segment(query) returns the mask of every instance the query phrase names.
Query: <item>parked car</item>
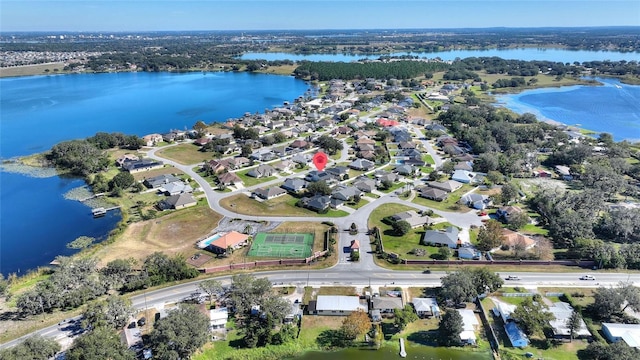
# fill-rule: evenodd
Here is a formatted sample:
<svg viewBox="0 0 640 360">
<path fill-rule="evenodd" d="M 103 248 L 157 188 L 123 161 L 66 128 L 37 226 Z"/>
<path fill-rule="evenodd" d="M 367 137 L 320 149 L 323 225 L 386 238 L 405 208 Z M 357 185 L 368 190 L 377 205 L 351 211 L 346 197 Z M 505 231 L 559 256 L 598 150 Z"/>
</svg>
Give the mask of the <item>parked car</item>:
<svg viewBox="0 0 640 360">
<path fill-rule="evenodd" d="M 580 280 L 596 280 L 594 276 L 590 275 L 585 275 L 581 277 L 580 276 Z"/>
<path fill-rule="evenodd" d="M 521 279 L 517 276 L 512 276 L 510 275 L 506 277 L 505 280 L 519 280 Z"/>
<path fill-rule="evenodd" d="M 143 317 L 139 319 L 137 323 L 138 323 L 138 326 L 144 326 L 146 323 L 146 319 L 147 318 Z"/>
</svg>

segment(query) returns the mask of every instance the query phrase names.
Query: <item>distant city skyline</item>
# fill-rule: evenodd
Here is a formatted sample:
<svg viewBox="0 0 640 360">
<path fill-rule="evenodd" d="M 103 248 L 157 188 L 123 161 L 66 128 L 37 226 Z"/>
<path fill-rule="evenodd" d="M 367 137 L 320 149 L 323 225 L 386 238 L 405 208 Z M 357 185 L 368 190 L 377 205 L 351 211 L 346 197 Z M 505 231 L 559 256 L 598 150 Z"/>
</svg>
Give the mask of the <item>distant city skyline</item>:
<svg viewBox="0 0 640 360">
<path fill-rule="evenodd" d="M 110 31 L 114 32 L 129 31 L 250 30 L 308 30 L 343 29 L 410 29 L 520 27 L 585 27 L 608 26 L 640 26 L 640 1 L 636 0 L 494 0 L 490 1 L 480 0 L 402 0 L 398 1 L 376 0 L 321 1 L 315 0 L 269 0 L 239 1 L 227 0 L 193 1 L 151 0 L 113 1 L 91 0 L 51 1 L 33 0 L 2 0 L 0 6 L 0 32 L 29 31 Z"/>
</svg>

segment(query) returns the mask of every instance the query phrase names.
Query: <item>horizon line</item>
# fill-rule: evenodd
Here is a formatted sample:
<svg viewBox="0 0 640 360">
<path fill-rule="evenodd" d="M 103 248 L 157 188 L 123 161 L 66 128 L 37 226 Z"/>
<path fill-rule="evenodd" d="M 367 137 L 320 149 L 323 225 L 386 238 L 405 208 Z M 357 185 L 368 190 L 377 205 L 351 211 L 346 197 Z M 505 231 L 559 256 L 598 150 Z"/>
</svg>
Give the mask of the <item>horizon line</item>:
<svg viewBox="0 0 640 360">
<path fill-rule="evenodd" d="M 7 33 L 40 33 L 53 32 L 76 33 L 95 33 L 102 32 L 123 33 L 128 32 L 141 33 L 150 32 L 148 33 L 159 32 L 280 32 L 284 31 L 299 32 L 328 31 L 399 31 L 425 31 L 444 30 L 448 31 L 457 30 L 480 30 L 503 29 L 590 29 L 613 28 L 636 28 L 640 29 L 640 25 L 586 25 L 584 26 L 545 26 L 535 27 L 529 26 L 517 27 L 503 26 L 481 27 L 458 27 L 444 28 L 440 27 L 434 28 L 326 28 L 304 29 L 188 29 L 158 30 L 0 30 L 0 34 Z"/>
</svg>

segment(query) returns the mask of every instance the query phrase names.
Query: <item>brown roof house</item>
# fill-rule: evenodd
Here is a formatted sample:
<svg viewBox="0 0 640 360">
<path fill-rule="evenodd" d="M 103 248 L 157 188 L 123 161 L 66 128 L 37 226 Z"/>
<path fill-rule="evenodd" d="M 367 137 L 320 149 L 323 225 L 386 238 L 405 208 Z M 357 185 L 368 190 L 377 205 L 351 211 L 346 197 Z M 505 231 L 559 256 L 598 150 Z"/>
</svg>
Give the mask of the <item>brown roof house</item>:
<svg viewBox="0 0 640 360">
<path fill-rule="evenodd" d="M 230 231 L 232 232 L 225 233 L 215 240 L 210 243 L 208 248 L 213 252 L 217 254 L 226 254 L 228 249 L 238 249 L 243 246 L 247 245 L 249 236 L 236 231 Z"/>
<path fill-rule="evenodd" d="M 530 249 L 536 245 L 536 241 L 531 238 L 522 234 L 513 231 L 508 229 L 503 229 L 502 234 L 504 238 L 503 245 L 507 246 L 511 249 L 513 249 L 517 246 L 524 248 L 526 250 Z"/>
</svg>

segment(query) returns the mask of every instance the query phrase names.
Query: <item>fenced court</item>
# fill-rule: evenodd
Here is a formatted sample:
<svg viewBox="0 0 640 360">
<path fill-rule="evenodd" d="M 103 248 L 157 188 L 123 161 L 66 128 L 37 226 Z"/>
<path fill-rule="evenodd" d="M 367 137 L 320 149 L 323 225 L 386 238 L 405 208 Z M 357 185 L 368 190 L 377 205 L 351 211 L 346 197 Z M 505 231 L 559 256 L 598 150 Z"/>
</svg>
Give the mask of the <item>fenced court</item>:
<svg viewBox="0 0 640 360">
<path fill-rule="evenodd" d="M 254 238 L 250 249 L 247 255 L 257 257 L 286 258 L 305 258 L 311 256 L 313 247 L 314 235 L 310 233 L 257 233 Z"/>
</svg>

